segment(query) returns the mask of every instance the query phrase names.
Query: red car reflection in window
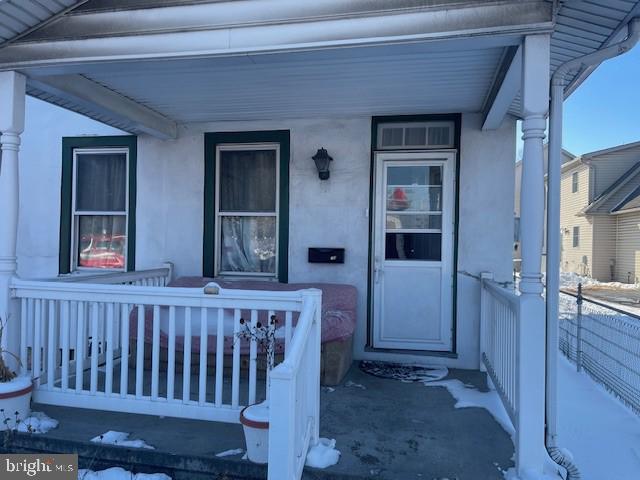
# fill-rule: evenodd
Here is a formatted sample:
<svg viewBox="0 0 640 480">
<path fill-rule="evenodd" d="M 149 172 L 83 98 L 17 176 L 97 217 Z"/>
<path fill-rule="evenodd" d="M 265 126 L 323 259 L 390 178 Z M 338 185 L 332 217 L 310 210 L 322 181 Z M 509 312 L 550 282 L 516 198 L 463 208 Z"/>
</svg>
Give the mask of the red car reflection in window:
<svg viewBox="0 0 640 480">
<path fill-rule="evenodd" d="M 97 235 L 87 235 L 80 238 L 79 267 L 96 268 L 125 269 L 125 261 L 124 250 L 127 238 L 123 235 L 116 235 L 112 236 L 107 234 Z"/>
</svg>

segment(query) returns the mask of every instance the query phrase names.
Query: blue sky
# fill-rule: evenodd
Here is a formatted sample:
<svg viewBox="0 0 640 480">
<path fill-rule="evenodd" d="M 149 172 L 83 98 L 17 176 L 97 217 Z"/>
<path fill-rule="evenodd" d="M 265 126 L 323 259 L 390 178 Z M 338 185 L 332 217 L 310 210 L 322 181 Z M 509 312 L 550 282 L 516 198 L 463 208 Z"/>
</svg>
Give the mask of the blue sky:
<svg viewBox="0 0 640 480">
<path fill-rule="evenodd" d="M 578 155 L 626 143 L 640 141 L 640 45 L 624 55 L 605 61 L 564 103 L 563 147 L 572 153 Z M 521 156 L 521 132 L 518 131 L 518 156 Z"/>
</svg>

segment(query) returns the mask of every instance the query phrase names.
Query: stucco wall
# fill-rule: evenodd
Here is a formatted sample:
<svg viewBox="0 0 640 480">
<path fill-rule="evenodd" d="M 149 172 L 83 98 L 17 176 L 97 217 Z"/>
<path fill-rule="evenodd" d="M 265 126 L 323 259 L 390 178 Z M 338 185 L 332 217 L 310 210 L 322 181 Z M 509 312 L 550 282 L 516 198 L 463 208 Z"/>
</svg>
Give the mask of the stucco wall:
<svg viewBox="0 0 640 480">
<path fill-rule="evenodd" d="M 289 282 L 315 281 L 354 284 L 358 290 L 358 327 L 354 341 L 356 358 L 379 358 L 427 363 L 446 363 L 451 366 L 473 368 L 478 366 L 479 282 L 467 274 L 477 275 L 482 271 L 493 271 L 499 281 L 511 278 L 511 254 L 513 235 L 513 188 L 515 140 L 515 120 L 507 119 L 500 130 L 482 133 L 480 115 L 464 115 L 462 123 L 460 202 L 459 268 L 463 273 L 458 274 L 458 317 L 457 328 L 458 358 L 393 355 L 365 351 L 368 244 L 368 210 L 370 163 L 370 118 L 209 123 L 181 126 L 178 140 L 162 141 L 144 135 L 138 138 L 138 169 L 136 267 L 141 270 L 168 260 L 174 262 L 177 275 L 200 275 L 202 271 L 204 168 L 204 132 L 291 129 Z M 57 273 L 60 172 L 60 138 L 47 140 L 47 161 L 40 155 L 29 154 L 26 183 L 46 184 L 40 196 L 24 195 L 29 224 L 41 222 L 37 227 L 21 228 L 20 241 L 27 239 L 31 250 L 45 250 L 46 259 L 39 262 L 29 260 L 23 247 L 20 252 L 21 271 L 28 276 L 45 276 Z M 321 265 L 307 263 L 307 248 L 312 246 L 334 246 L 347 249 L 344 265 Z M 320 181 L 311 157 L 320 146 L 326 147 L 335 160 L 332 164 L 330 181 Z M 55 131 L 58 136 L 82 133 L 78 126 L 70 131 Z M 39 169 L 43 164 L 49 165 L 50 173 Z"/>
<path fill-rule="evenodd" d="M 18 274 L 24 277 L 51 277 L 58 274 L 62 138 L 62 137 L 88 135 L 122 135 L 124 132 L 92 120 L 86 117 L 27 96 L 25 116 L 25 130 L 22 135 L 19 166 L 20 184 L 20 210 L 17 252 L 18 256 Z"/>
</svg>

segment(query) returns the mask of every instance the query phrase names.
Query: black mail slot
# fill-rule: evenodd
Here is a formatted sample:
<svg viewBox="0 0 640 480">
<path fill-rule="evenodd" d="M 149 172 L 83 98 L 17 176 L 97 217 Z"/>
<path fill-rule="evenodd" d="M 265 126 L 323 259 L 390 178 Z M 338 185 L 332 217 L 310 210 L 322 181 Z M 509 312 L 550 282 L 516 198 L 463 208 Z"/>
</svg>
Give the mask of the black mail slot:
<svg viewBox="0 0 640 480">
<path fill-rule="evenodd" d="M 341 264 L 344 263 L 345 248 L 322 248 L 312 247 L 308 249 L 308 263 L 337 263 Z"/>
</svg>

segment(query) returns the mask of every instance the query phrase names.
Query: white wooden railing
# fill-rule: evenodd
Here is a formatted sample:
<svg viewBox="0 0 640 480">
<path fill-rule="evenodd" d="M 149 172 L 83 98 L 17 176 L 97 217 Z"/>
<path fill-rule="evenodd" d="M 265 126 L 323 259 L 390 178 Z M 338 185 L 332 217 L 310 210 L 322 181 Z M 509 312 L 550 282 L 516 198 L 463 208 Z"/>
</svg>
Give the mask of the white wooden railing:
<svg viewBox="0 0 640 480">
<path fill-rule="evenodd" d="M 518 378 L 520 357 L 519 353 L 520 331 L 520 300 L 515 291 L 505 288 L 494 282 L 489 274 L 483 274 L 481 280 L 480 362 L 481 369 L 486 371 L 493 386 L 499 394 L 506 410 L 515 428 L 517 429 L 519 401 L 519 385 Z"/>
<path fill-rule="evenodd" d="M 269 390 L 270 406 L 269 454 L 269 467 L 268 480 L 300 480 L 309 446 L 317 444 L 319 437 L 321 320 L 321 290 L 306 290 L 303 294 L 303 306 L 296 330 L 292 338 L 289 352 L 284 361 L 272 371 Z"/>
<path fill-rule="evenodd" d="M 103 284 L 113 284 L 143 286 L 166 286 L 172 280 L 173 272 L 173 264 L 169 262 L 165 262 L 162 267 L 128 272 L 100 272 L 96 273 L 76 272 L 51 279 L 52 281 Z"/>
<path fill-rule="evenodd" d="M 258 348 L 255 338 L 250 341 L 238 338 L 242 316 L 252 325 L 275 314 L 284 320 L 285 361 L 272 372 L 273 382 L 269 391 L 272 397 L 273 430 L 287 434 L 280 441 L 295 449 L 296 470 L 303 464 L 307 444 L 317 441 L 320 361 L 320 297 L 318 291 L 276 292 L 213 289 L 219 294 L 209 294 L 200 288 L 174 288 L 50 281 L 27 281 L 15 279 L 11 289 L 21 308 L 21 338 L 20 355 L 23 368 L 35 378 L 34 402 L 66 406 L 238 423 L 241 406 L 257 402 L 258 381 L 257 368 Z M 208 362 L 208 336 L 216 334 L 214 378 L 207 378 Z M 250 342 L 248 372 L 241 373 L 240 353 L 243 342 Z M 166 356 L 166 372 L 161 372 L 161 326 L 167 341 Z M 192 382 L 192 338 L 199 337 L 199 351 Z M 233 339 L 231 359 L 224 357 L 224 337 Z M 145 349 L 151 349 L 151 369 L 145 370 Z M 289 466 L 277 444 L 273 455 Z M 152 341 L 150 345 L 145 342 L 145 328 L 151 328 Z M 176 348 L 176 338 L 184 338 L 182 355 Z M 297 326 L 293 327 L 293 312 L 301 312 Z M 241 376 L 248 379 L 241 393 Z M 176 366 L 186 373 L 179 379 Z M 230 376 L 230 387 L 224 381 L 225 376 Z M 232 367 L 225 369 L 225 362 Z"/>
</svg>

